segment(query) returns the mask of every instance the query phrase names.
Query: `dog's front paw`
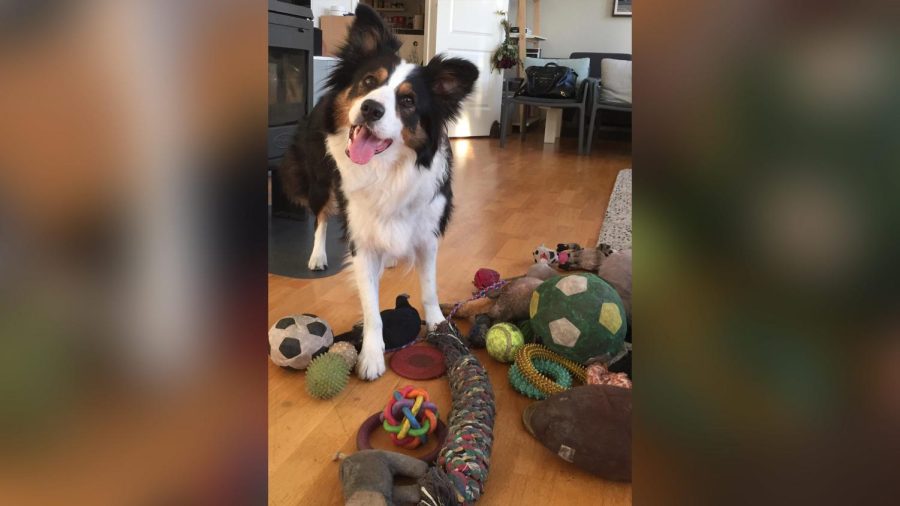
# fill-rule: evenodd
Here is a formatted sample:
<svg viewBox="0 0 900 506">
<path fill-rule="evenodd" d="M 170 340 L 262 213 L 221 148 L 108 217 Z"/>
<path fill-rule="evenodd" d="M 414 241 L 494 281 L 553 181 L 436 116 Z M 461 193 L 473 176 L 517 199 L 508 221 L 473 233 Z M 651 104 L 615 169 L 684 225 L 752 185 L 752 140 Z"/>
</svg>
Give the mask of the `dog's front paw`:
<svg viewBox="0 0 900 506">
<path fill-rule="evenodd" d="M 309 260 L 308 265 L 309 270 L 314 271 L 318 271 L 325 270 L 328 265 L 327 256 L 325 252 L 315 252 L 311 255 Z"/>
<path fill-rule="evenodd" d="M 446 320 L 443 314 L 439 305 L 433 306 L 426 306 L 425 311 L 426 314 L 425 317 L 426 322 L 428 331 L 433 331 L 438 325 Z"/>
<path fill-rule="evenodd" d="M 363 347 L 359 356 L 357 364 L 357 374 L 360 379 L 371 381 L 376 379 L 383 375 L 386 369 L 385 366 L 383 346 L 368 346 L 364 343 Z"/>
</svg>

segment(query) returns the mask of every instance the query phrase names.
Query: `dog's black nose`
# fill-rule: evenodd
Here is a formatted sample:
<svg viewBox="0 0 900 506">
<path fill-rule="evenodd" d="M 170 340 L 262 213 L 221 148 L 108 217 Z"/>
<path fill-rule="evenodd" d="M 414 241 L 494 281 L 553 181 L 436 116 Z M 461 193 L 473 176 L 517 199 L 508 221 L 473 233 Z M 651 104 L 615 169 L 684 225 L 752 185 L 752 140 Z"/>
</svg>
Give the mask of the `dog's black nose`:
<svg viewBox="0 0 900 506">
<path fill-rule="evenodd" d="M 373 122 L 379 120 L 384 115 L 385 109 L 381 103 L 371 99 L 367 99 L 362 104 L 360 109 L 364 119 L 369 122 Z"/>
</svg>

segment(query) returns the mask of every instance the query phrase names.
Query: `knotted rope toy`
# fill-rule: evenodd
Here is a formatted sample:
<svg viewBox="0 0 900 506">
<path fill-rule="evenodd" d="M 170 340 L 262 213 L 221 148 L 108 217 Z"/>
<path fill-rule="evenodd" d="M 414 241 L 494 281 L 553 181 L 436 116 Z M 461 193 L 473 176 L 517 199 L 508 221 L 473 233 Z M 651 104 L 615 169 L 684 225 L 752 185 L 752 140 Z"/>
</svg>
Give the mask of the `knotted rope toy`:
<svg viewBox="0 0 900 506">
<path fill-rule="evenodd" d="M 493 438 L 492 433 L 495 416 L 495 403 L 492 388 L 485 369 L 453 330 L 448 322 L 442 322 L 436 329 L 426 335 L 425 340 L 438 347 L 444 354 L 451 389 L 452 409 L 449 419 L 449 432 L 439 451 L 437 462 L 419 482 L 421 494 L 420 506 L 445 506 L 475 503 L 483 493 L 488 473 Z"/>
<path fill-rule="evenodd" d="M 521 392 L 518 387 L 526 388 L 531 391 L 530 387 L 545 395 L 550 395 L 564 391 L 571 387 L 571 383 L 566 386 L 555 381 L 562 379 L 558 376 L 553 379 L 546 377 L 536 366 L 537 358 L 558 364 L 569 372 L 583 384 L 586 380 L 585 368 L 577 363 L 561 356 L 541 345 L 533 344 L 527 344 L 520 348 L 516 356 L 515 365 L 517 369 L 517 375 L 520 374 L 524 384 L 512 384 Z M 512 382 L 513 375 L 511 370 L 510 378 Z"/>
<path fill-rule="evenodd" d="M 392 398 L 385 407 L 380 417 L 383 424 L 383 429 L 389 433 L 394 444 L 409 449 L 414 449 L 428 441 L 428 435 L 434 433 L 437 428 L 438 410 L 436 405 L 430 401 L 427 391 L 409 385 L 392 393 Z"/>
</svg>

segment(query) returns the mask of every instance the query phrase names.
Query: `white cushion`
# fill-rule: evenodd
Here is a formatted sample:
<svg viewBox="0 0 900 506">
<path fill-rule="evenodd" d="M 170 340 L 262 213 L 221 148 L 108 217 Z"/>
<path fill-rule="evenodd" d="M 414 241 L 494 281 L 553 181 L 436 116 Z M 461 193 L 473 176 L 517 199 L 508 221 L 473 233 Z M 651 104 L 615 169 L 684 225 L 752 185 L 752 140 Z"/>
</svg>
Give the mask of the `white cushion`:
<svg viewBox="0 0 900 506">
<path fill-rule="evenodd" d="M 601 100 L 623 102 L 630 104 L 632 103 L 632 61 L 604 58 L 601 62 Z"/>
</svg>

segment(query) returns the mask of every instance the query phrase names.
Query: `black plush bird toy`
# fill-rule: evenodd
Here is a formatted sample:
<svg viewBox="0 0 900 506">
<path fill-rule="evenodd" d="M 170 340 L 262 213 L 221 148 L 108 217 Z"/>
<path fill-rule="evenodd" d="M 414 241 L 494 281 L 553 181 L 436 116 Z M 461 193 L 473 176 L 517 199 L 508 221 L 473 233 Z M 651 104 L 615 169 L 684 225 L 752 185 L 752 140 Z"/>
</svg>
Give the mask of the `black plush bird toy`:
<svg viewBox="0 0 900 506">
<path fill-rule="evenodd" d="M 422 322 L 419 312 L 409 304 L 409 294 L 402 294 L 396 297 L 395 308 L 381 311 L 381 315 L 383 327 L 383 334 L 386 352 L 394 351 L 410 344 L 415 341 L 421 330 Z M 352 330 L 335 337 L 335 342 L 346 341 L 354 345 L 357 351 L 361 351 L 363 332 L 363 323 L 359 322 L 354 325 Z"/>
</svg>

